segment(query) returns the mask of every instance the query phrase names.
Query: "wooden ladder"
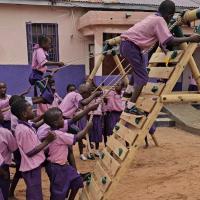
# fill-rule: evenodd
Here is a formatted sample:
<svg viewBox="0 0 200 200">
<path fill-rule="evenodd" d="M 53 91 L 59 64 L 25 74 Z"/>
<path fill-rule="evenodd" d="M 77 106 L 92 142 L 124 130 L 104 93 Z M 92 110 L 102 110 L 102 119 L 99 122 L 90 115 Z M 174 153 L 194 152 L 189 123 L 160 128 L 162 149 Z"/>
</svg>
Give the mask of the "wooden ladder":
<svg viewBox="0 0 200 200">
<path fill-rule="evenodd" d="M 198 44 L 189 44 L 187 49 L 178 51 L 178 55 L 169 61 L 171 67 L 159 67 L 159 63 L 165 63 L 166 57 L 165 53 L 158 52 L 154 53 L 150 60 L 148 70 L 150 78 L 165 79 L 166 83 L 156 83 L 148 82 L 144 88 L 136 103 L 137 107 L 148 113 L 148 115 L 140 117 L 130 114 L 122 113 L 120 122 L 117 125 L 114 130 L 114 134 L 108 139 L 107 147 L 103 149 L 103 154 L 101 159 L 96 164 L 90 183 L 85 186 L 80 195 L 79 200 L 109 200 L 112 194 L 114 189 L 118 184 L 120 180 L 128 169 L 135 156 L 138 149 L 140 147 L 163 106 L 162 95 L 168 95 L 172 93 L 172 90 L 183 72 L 185 67 L 190 60 Z M 168 58 L 174 52 L 168 52 Z"/>
</svg>

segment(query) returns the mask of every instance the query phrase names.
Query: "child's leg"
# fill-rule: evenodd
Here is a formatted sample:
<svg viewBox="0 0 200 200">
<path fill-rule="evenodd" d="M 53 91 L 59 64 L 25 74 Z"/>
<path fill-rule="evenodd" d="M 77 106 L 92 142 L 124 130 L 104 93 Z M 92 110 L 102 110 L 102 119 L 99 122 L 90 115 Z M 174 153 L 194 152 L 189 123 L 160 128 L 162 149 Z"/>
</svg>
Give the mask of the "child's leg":
<svg viewBox="0 0 200 200">
<path fill-rule="evenodd" d="M 98 150 L 99 150 L 99 142 L 96 142 L 95 145 L 95 149 Z"/>
<path fill-rule="evenodd" d="M 18 183 L 20 179 L 21 178 L 22 178 L 21 172 L 19 170 L 19 166 L 16 166 L 16 171 L 12 181 L 11 184 L 9 195 L 9 197 L 14 197 L 15 196 L 14 193 Z"/>
<path fill-rule="evenodd" d="M 27 172 L 22 172 L 22 176 L 26 184 L 26 199 L 29 200 L 29 199 L 32 200 L 32 199 L 37 200 L 43 200 L 42 188 L 41 179 L 41 167 L 39 167 L 37 168 Z"/>
<path fill-rule="evenodd" d="M 9 193 L 10 181 L 10 176 L 9 167 L 8 165 L 4 165 L 1 167 L 6 173 L 7 171 L 7 177 L 3 176 L 0 176 L 0 186 L 4 199 L 4 200 L 8 200 Z"/>
</svg>

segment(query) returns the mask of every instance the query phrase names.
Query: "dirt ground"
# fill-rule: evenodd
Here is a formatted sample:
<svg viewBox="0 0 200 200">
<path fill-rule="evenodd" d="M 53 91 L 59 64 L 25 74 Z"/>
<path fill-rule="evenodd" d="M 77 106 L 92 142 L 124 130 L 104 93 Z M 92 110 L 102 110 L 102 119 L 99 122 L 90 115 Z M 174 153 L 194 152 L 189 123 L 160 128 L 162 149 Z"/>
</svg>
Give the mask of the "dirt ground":
<svg viewBox="0 0 200 200">
<path fill-rule="evenodd" d="M 159 148 L 154 147 L 152 141 L 149 149 L 141 148 L 138 152 L 136 160 L 132 164 L 117 188 L 114 192 L 110 200 L 173 200 L 200 200 L 200 192 L 199 188 L 200 174 L 200 137 L 196 136 L 175 128 L 158 128 L 156 135 L 160 144 Z M 96 161 L 80 161 L 78 156 L 77 146 L 75 152 L 76 159 L 79 171 L 83 172 L 92 171 Z M 21 180 L 16 192 L 16 197 L 20 200 L 25 200 L 25 186 L 22 180 Z M 49 183 L 46 175 L 43 171 L 43 186 L 44 200 L 49 199 Z"/>
</svg>

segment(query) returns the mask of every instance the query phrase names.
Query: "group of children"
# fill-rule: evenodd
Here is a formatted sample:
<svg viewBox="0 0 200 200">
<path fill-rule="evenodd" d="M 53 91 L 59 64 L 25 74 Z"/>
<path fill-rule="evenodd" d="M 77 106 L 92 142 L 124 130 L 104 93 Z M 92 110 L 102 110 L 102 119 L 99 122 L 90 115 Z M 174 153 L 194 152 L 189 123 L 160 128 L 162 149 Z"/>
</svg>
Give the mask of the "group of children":
<svg viewBox="0 0 200 200">
<path fill-rule="evenodd" d="M 39 37 L 38 44 L 34 46 L 32 65 L 32 70 L 29 80 L 30 84 L 35 88 L 34 97 L 28 99 L 23 96 L 18 95 L 10 96 L 6 94 L 6 83 L 0 82 L 0 200 L 16 199 L 14 193 L 17 184 L 21 176 L 24 180 L 26 185 L 26 200 L 43 200 L 42 189 L 41 168 L 44 167 L 49 178 L 50 184 L 50 199 L 55 200 L 74 199 L 79 189 L 83 187 L 83 181 L 87 174 L 81 174 L 77 171 L 76 164 L 73 153 L 73 146 L 78 142 L 81 160 L 93 159 L 100 156 L 99 145 L 103 140 L 106 146 L 108 136 L 112 135 L 114 127 L 119 120 L 123 109 L 130 114 L 141 115 L 148 114 L 142 112 L 136 107 L 135 103 L 148 79 L 148 74 L 146 68 L 147 63 L 143 53 L 157 41 L 159 41 L 161 48 L 165 50 L 168 45 L 177 45 L 183 42 L 200 42 L 200 37 L 196 35 L 191 37 L 177 38 L 173 37 L 168 28 L 167 25 L 175 12 L 175 5 L 173 1 L 169 0 L 165 0 L 160 5 L 157 13 L 149 16 L 139 23 L 138 23 L 121 35 L 122 41 L 120 45 L 120 52 L 130 63 L 132 67 L 132 81 L 126 90 L 124 95 L 131 95 L 131 100 L 125 105 L 122 96 L 122 84 L 116 85 L 114 89 L 107 91 L 98 90 L 93 84 L 81 84 L 78 91 L 74 85 L 68 85 L 67 89 L 67 93 L 64 99 L 60 98 L 55 89 L 55 82 L 52 75 L 59 69 L 57 68 L 50 69 L 48 66 L 56 66 L 60 67 L 64 66 L 64 62 L 52 62 L 48 61 L 48 51 L 51 45 L 51 41 L 48 37 L 44 36 Z M 83 153 L 84 145 L 83 140 L 89 133 L 89 145 L 95 149 L 94 155 L 89 154 L 87 158 Z M 15 162 L 16 172 L 11 183 L 9 168 L 13 160 Z M 150 131 L 152 135 L 156 129 L 154 125 Z M 37 104 L 37 112 L 32 108 Z M 46 75 L 48 71 L 50 74 Z"/>
</svg>

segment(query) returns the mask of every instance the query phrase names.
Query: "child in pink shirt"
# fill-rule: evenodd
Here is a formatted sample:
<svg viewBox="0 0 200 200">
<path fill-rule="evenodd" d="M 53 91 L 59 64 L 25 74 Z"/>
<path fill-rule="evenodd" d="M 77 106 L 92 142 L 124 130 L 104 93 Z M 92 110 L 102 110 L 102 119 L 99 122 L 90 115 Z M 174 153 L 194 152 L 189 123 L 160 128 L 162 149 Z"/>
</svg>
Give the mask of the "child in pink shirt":
<svg viewBox="0 0 200 200">
<path fill-rule="evenodd" d="M 11 116 L 9 104 L 10 95 L 5 94 L 7 93 L 7 87 L 6 83 L 2 82 L 0 82 L 0 109 L 2 110 L 4 117 L 4 122 L 2 124 L 3 127 L 9 129 L 10 129 L 11 124 L 10 120 L 11 122 Z"/>
<path fill-rule="evenodd" d="M 47 81 L 47 85 L 46 85 L 46 81 L 44 81 L 44 76 L 46 72 L 53 72 L 46 66 L 62 66 L 65 64 L 62 62 L 52 62 L 48 61 L 48 53 L 46 53 L 50 50 L 51 46 L 51 41 L 49 37 L 45 36 L 40 36 L 38 40 L 38 44 L 35 45 L 34 48 L 32 60 L 32 72 L 29 78 L 29 81 L 31 85 L 37 85 L 41 90 L 41 99 L 43 99 L 43 103 L 45 103 L 52 104 L 53 100 L 54 100 L 52 92 L 48 82 Z M 47 86 L 46 87 L 40 88 L 42 84 Z"/>
<path fill-rule="evenodd" d="M 120 51 L 121 55 L 127 59 L 133 68 L 132 72 L 132 76 L 134 81 L 134 90 L 132 83 L 127 87 L 126 94 L 128 93 L 131 98 L 130 102 L 128 102 L 125 112 L 132 114 L 139 115 L 143 115 L 146 114 L 135 107 L 135 103 L 142 90 L 144 85 L 148 82 L 148 74 L 146 69 L 147 65 L 147 55 L 143 54 L 143 52 L 150 48 L 157 40 L 164 51 L 168 45 L 177 45 L 184 42 L 200 42 L 200 36 L 196 35 L 189 37 L 177 38 L 173 37 L 168 28 L 168 24 L 172 18 L 175 12 L 175 5 L 173 1 L 169 0 L 166 0 L 161 3 L 159 7 L 158 12 L 147 17 L 143 20 L 132 27 L 121 35 L 122 41 L 120 45 Z"/>
<path fill-rule="evenodd" d="M 22 172 L 22 176 L 26 184 L 26 199 L 42 200 L 43 199 L 41 183 L 41 164 L 45 161 L 45 157 L 43 149 L 51 143 L 56 137 L 51 133 L 47 136 L 43 142 L 41 143 L 37 136 L 36 131 L 33 124 L 27 123 L 34 118 L 34 114 L 31 105 L 25 100 L 14 102 L 11 107 L 11 112 L 19 119 L 18 124 L 15 131 L 15 135 L 18 146 L 20 151 L 21 157 L 20 171 Z"/>
<path fill-rule="evenodd" d="M 54 199 L 65 200 L 66 194 L 70 194 L 69 195 L 68 199 L 72 200 L 76 198 L 75 197 L 79 189 L 83 187 L 83 181 L 81 177 L 73 167 L 69 165 L 67 160 L 68 154 L 68 145 L 73 145 L 79 140 L 83 138 L 87 133 L 92 124 L 88 124 L 85 129 L 80 132 L 76 135 L 69 134 L 60 130 L 64 125 L 63 113 L 60 109 L 56 108 L 51 108 L 45 113 L 44 118 L 44 122 L 49 125 L 54 132 L 56 136 L 56 140 L 49 145 L 49 147 L 47 171 L 50 178 L 50 187 L 51 195 L 50 199 Z"/>
<path fill-rule="evenodd" d="M 18 149 L 17 144 L 15 139 L 11 132 L 7 129 L 2 127 L 2 123 L 4 119 L 4 115 L 3 117 L 1 110 L 0 112 L 0 154 L 3 158 L 3 162 L 4 161 L 1 167 L 7 174 L 7 178 L 0 176 L 0 187 L 1 189 L 5 200 L 8 200 L 10 184 L 10 178 L 9 165 L 11 164 L 12 158 L 12 153 Z"/>
</svg>

